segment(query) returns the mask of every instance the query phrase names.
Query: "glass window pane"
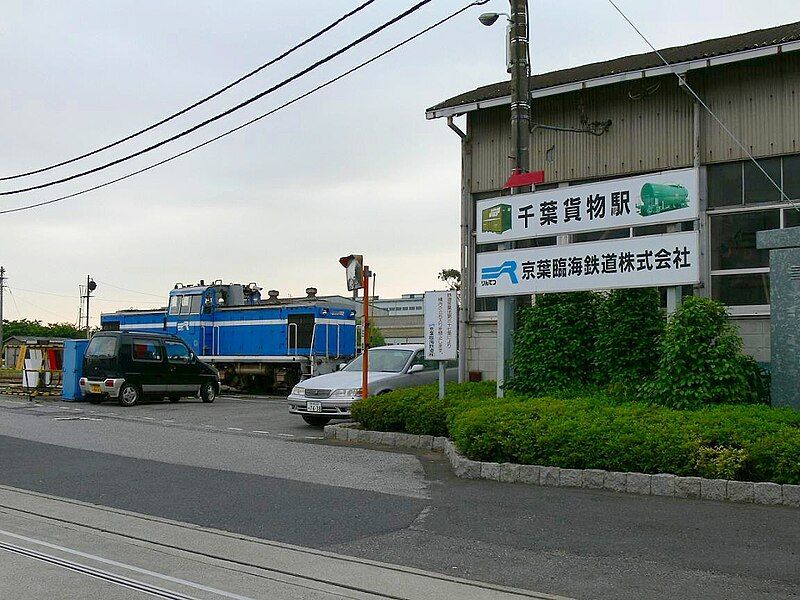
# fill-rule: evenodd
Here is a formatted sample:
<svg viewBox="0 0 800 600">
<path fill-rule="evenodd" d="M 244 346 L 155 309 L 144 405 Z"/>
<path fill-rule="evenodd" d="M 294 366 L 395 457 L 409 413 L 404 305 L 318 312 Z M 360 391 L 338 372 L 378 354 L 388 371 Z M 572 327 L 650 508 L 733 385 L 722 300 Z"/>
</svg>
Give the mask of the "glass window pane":
<svg viewBox="0 0 800 600">
<path fill-rule="evenodd" d="M 796 208 L 784 209 L 784 227 L 793 227 L 800 226 L 800 207 Z"/>
<path fill-rule="evenodd" d="M 548 246 L 552 246 L 557 244 L 557 239 L 554 235 L 549 237 L 523 240 L 519 240 L 513 243 L 515 248 L 543 247 Z"/>
<path fill-rule="evenodd" d="M 189 363 L 191 359 L 191 354 L 188 348 L 185 344 L 178 342 L 165 342 L 165 347 L 167 355 L 168 361 L 175 363 Z"/>
<path fill-rule="evenodd" d="M 779 190 L 769 180 L 758 168 L 751 160 L 744 163 L 744 191 L 745 203 L 772 202 L 778 202 L 781 198 Z M 781 174 L 780 157 L 765 159 L 758 159 L 759 164 L 779 186 L 781 183 Z"/>
<path fill-rule="evenodd" d="M 606 240 L 626 238 L 630 236 L 630 231 L 629 227 L 624 229 L 617 229 L 594 232 L 582 233 L 574 234 L 573 239 L 574 243 Z"/>
<path fill-rule="evenodd" d="M 169 315 L 175 315 L 179 313 L 180 301 L 180 297 L 175 295 L 170 297 L 169 310 Z"/>
<path fill-rule="evenodd" d="M 784 191 L 790 200 L 800 200 L 800 154 L 796 155 L 783 157 L 783 178 Z"/>
<path fill-rule="evenodd" d="M 191 306 L 191 299 L 189 295 L 185 295 L 181 297 L 180 315 L 185 315 L 189 314 Z"/>
<path fill-rule="evenodd" d="M 200 312 L 201 299 L 201 295 L 191 295 L 191 303 L 190 314 L 199 314 Z"/>
<path fill-rule="evenodd" d="M 712 165 L 707 167 L 708 206 L 713 207 L 734 205 L 738 205 L 742 204 L 742 164 L 741 162 Z"/>
<path fill-rule="evenodd" d="M 136 360 L 159 361 L 161 360 L 160 344 L 154 340 L 134 339 L 132 344 L 133 358 Z"/>
<path fill-rule="evenodd" d="M 764 273 L 726 276 L 712 276 L 712 297 L 728 306 L 765 305 L 770 304 L 769 285 L 769 273 Z"/>
<path fill-rule="evenodd" d="M 769 263 L 769 251 L 756 249 L 756 231 L 779 228 L 779 210 L 767 210 L 712 216 L 711 221 L 711 269 L 739 269 L 757 267 L 767 267 Z"/>
<path fill-rule="evenodd" d="M 497 297 L 481 297 L 475 299 L 475 312 L 496 311 L 497 309 Z"/>
</svg>

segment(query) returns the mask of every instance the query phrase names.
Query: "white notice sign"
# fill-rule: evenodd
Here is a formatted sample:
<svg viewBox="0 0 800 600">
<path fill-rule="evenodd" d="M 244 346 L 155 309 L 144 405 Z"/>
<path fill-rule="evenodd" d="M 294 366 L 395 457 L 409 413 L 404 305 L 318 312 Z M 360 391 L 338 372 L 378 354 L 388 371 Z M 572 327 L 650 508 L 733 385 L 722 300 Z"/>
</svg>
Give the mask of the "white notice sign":
<svg viewBox="0 0 800 600">
<path fill-rule="evenodd" d="M 457 332 L 458 326 L 457 321 L 458 307 L 457 292 L 453 291 L 443 292 L 425 292 L 423 301 L 425 329 L 425 359 L 443 361 L 456 359 L 458 346 L 457 339 Z"/>
<path fill-rule="evenodd" d="M 495 197 L 477 202 L 477 221 L 476 242 L 483 244 L 616 228 L 634 227 L 694 220 L 699 216 L 699 180 L 698 169 L 674 170 L 510 196 Z"/>
<path fill-rule="evenodd" d="M 500 296 L 552 292 L 562 292 L 622 288 L 673 286 L 699 283 L 699 236 L 697 231 L 684 232 L 564 245 L 480 253 L 476 254 L 477 282 L 476 296 Z"/>
</svg>

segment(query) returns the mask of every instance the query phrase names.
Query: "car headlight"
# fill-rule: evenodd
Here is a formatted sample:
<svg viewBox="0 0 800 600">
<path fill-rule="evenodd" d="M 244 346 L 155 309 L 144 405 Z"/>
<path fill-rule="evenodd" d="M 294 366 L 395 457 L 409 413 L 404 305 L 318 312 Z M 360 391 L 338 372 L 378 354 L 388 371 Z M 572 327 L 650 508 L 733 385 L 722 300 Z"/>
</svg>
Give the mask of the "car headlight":
<svg viewBox="0 0 800 600">
<path fill-rule="evenodd" d="M 332 393 L 331 397 L 341 397 L 346 398 L 361 397 L 361 388 L 358 389 L 337 389 Z"/>
<path fill-rule="evenodd" d="M 295 386 L 292 390 L 291 394 L 294 395 L 304 396 L 305 394 L 305 387 Z"/>
</svg>

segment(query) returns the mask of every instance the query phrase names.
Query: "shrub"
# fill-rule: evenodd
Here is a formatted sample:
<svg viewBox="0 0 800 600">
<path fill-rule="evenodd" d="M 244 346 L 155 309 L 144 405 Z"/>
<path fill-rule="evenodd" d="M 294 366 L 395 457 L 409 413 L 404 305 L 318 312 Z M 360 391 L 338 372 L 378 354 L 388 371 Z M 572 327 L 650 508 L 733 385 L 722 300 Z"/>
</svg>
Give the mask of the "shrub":
<svg viewBox="0 0 800 600">
<path fill-rule="evenodd" d="M 658 349 L 659 359 L 658 368 L 653 379 L 640 387 L 639 398 L 676 408 L 691 408 L 707 403 L 743 403 L 758 401 L 753 380 L 754 361 L 742 353 L 742 341 L 728 319 L 723 305 L 716 301 L 690 296 L 668 321 Z"/>
<path fill-rule="evenodd" d="M 584 385 L 593 380 L 593 354 L 598 296 L 590 291 L 562 294 L 544 294 L 536 297 L 536 305 L 520 311 L 519 318 L 520 322 L 514 337 L 514 351 L 511 363 L 512 373 L 506 384 L 507 389 L 525 394 L 537 394 L 552 390 Z"/>
<path fill-rule="evenodd" d="M 472 460 L 548 465 L 569 468 L 593 468 L 650 473 L 668 473 L 784 483 L 800 483 L 800 416 L 789 409 L 774 409 L 764 406 L 721 406 L 696 410 L 678 410 L 635 402 L 615 404 L 598 397 L 582 399 L 562 400 L 547 398 L 517 399 L 498 407 L 477 406 L 452 419 L 451 436 L 461 451 Z"/>
<path fill-rule="evenodd" d="M 665 320 L 664 313 L 660 306 L 660 297 L 657 290 L 653 288 L 613 290 L 598 304 L 596 338 L 594 349 L 594 362 L 597 381 L 606 384 L 630 384 L 652 376 L 658 364 L 657 348 L 659 339 L 664 330 Z"/>
<path fill-rule="evenodd" d="M 693 410 L 677 410 L 649 403 L 624 401 L 587 387 L 584 395 L 558 394 L 533 399 L 510 391 L 503 399 L 496 399 L 494 382 L 448 384 L 445 398 L 440 402 L 436 385 L 400 390 L 353 403 L 353 416 L 368 429 L 435 435 L 450 435 L 462 453 L 475 460 L 652 473 L 667 472 L 676 474 L 800 484 L 800 414 L 790 409 L 776 409 L 762 405 L 736 406 L 706 406 Z"/>
</svg>

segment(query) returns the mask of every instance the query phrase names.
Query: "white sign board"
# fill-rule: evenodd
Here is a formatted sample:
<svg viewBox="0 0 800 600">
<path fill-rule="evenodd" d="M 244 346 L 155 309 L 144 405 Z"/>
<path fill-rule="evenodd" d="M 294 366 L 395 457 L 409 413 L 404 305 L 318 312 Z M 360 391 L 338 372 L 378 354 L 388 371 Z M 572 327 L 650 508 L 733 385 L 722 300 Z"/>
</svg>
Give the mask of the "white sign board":
<svg viewBox="0 0 800 600">
<path fill-rule="evenodd" d="M 522 194 L 488 199 L 477 202 L 478 223 L 476 237 L 478 243 L 493 243 L 563 234 L 695 220 L 699 214 L 699 177 L 697 169 L 682 169 Z"/>
<path fill-rule="evenodd" d="M 576 244 L 480 253 L 476 254 L 477 284 L 476 293 L 478 297 L 622 288 L 674 286 L 699 283 L 699 232 L 692 231 Z"/>
<path fill-rule="evenodd" d="M 423 302 L 425 330 L 425 359 L 443 361 L 457 359 L 457 338 L 458 323 L 457 325 L 458 306 L 457 291 L 445 291 L 443 292 L 425 292 Z"/>
</svg>

